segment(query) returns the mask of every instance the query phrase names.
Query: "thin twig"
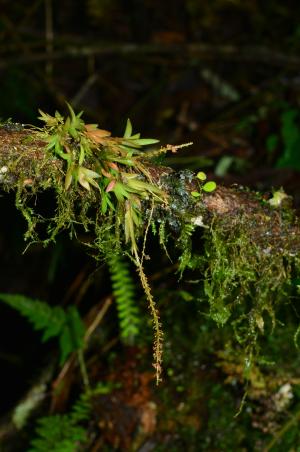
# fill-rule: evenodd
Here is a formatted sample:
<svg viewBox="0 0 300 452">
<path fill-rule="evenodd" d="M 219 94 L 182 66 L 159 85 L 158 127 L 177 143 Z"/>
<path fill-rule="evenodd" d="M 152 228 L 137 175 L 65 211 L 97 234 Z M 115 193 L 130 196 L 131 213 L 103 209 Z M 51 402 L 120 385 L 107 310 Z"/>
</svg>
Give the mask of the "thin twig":
<svg viewBox="0 0 300 452">
<path fill-rule="evenodd" d="M 112 297 L 107 297 L 104 302 L 103 305 L 96 316 L 94 320 L 91 324 L 86 331 L 84 338 L 84 342 L 87 343 L 95 330 L 101 322 L 107 311 L 112 303 Z"/>
<path fill-rule="evenodd" d="M 95 74 L 90 75 L 80 88 L 71 101 L 71 106 L 72 104 L 73 108 L 77 108 L 83 98 L 91 87 L 97 82 L 98 78 L 98 74 L 94 73 Z"/>
<path fill-rule="evenodd" d="M 71 45 L 66 44 L 64 48 L 60 50 L 54 51 L 50 54 L 43 52 L 30 55 L 23 55 L 15 57 L 3 59 L 0 63 L 0 68 L 6 67 L 12 64 L 30 64 L 34 62 L 42 62 L 50 60 L 57 60 L 87 57 L 100 55 L 102 56 L 144 56 L 142 57 L 162 56 L 173 59 L 175 55 L 180 61 L 193 60 L 193 64 L 197 62 L 221 60 L 242 63 L 240 62 L 259 63 L 267 66 L 296 68 L 300 68 L 300 59 L 298 55 L 289 55 L 276 50 L 261 46 L 247 46 L 241 47 L 230 45 L 215 45 L 194 43 L 180 44 L 175 44 L 151 43 L 147 44 L 125 43 L 107 43 L 93 45 L 88 43 L 80 45 Z"/>
<path fill-rule="evenodd" d="M 84 386 L 89 392 L 90 389 L 90 383 L 87 369 L 84 357 L 84 352 L 83 348 L 80 348 L 77 353 L 77 356 L 81 374 Z"/>
</svg>

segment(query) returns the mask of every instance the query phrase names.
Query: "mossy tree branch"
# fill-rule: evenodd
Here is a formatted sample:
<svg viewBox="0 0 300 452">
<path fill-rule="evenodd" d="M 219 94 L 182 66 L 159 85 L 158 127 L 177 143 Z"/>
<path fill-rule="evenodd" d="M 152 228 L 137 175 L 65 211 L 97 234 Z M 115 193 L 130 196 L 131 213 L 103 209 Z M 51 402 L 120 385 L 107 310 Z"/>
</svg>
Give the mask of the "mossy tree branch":
<svg viewBox="0 0 300 452">
<path fill-rule="evenodd" d="M 287 196 L 277 207 L 272 207 L 263 196 L 245 189 L 235 187 L 231 188 L 220 186 L 212 193 L 203 192 L 201 198 L 196 204 L 190 193 L 197 188 L 197 181 L 188 173 L 181 172 L 177 173 L 170 168 L 163 167 L 148 163 L 147 167 L 155 184 L 164 188 L 171 201 L 169 207 L 175 216 L 181 216 L 186 213 L 197 221 L 209 226 L 216 216 L 223 219 L 225 228 L 235 227 L 241 220 L 249 219 L 248 234 L 255 244 L 260 244 L 263 252 L 278 252 L 295 255 L 300 252 L 300 229 L 299 224 L 290 210 L 290 200 Z M 46 148 L 47 143 L 31 130 L 27 130 L 18 124 L 10 124 L 0 127 L 0 183 L 3 191 L 15 191 L 21 184 L 24 189 L 31 190 L 36 193 L 44 190 L 53 188 L 53 180 L 63 180 L 65 172 L 63 161 L 54 157 L 50 158 Z M 178 205 L 178 210 L 185 206 L 186 212 L 178 212 L 174 200 L 182 197 Z M 92 196 L 90 200 L 91 204 L 98 203 L 97 196 Z M 81 195 L 86 196 L 90 195 L 85 190 L 81 190 Z M 282 216 L 283 210 L 285 219 L 289 211 L 288 220 L 283 221 Z M 156 217 L 160 214 L 157 210 Z"/>
<path fill-rule="evenodd" d="M 224 325 L 230 317 L 237 341 L 243 347 L 250 366 L 257 349 L 256 344 L 259 335 L 264 333 L 266 313 L 275 327 L 277 307 L 286 302 L 287 296 L 296 291 L 300 273 L 300 225 L 290 205 L 291 199 L 280 190 L 269 200 L 260 194 L 238 187 L 219 187 L 211 192 L 206 193 L 202 172 L 195 176 L 190 170 L 175 172 L 171 169 L 153 164 L 153 158 L 169 150 L 176 153 L 178 147 L 170 145 L 153 151 L 141 151 L 140 147 L 157 142 L 151 139 L 141 139 L 139 134 L 133 135 L 130 120 L 122 138 L 113 138 L 110 133 L 83 122 L 69 106 L 70 116 L 65 119 L 58 113 L 53 117 L 41 112 L 46 127 L 40 129 L 26 128 L 9 122 L 0 128 L 0 183 L 4 191 L 16 191 L 16 207 L 21 210 L 29 225 L 25 238 L 38 241 L 38 223 L 46 223 L 47 237 L 43 240 L 46 245 L 62 230 L 76 231 L 78 223 L 95 234 L 95 240 L 90 245 L 101 258 L 113 253 L 131 254 L 136 266 L 152 318 L 154 333 L 154 362 L 157 383 L 160 379 L 163 343 L 160 315 L 143 268 L 146 238 L 150 225 L 155 233 L 158 224 L 159 240 L 165 250 L 169 240 L 175 239 L 174 255 L 181 275 L 186 268 L 199 273 L 201 282 L 200 295 L 208 300 L 210 317 L 220 325 Z M 58 205 L 53 218 L 42 219 L 31 200 L 41 192 L 52 189 Z M 192 236 L 197 233 L 203 241 L 200 254 L 193 246 Z"/>
</svg>

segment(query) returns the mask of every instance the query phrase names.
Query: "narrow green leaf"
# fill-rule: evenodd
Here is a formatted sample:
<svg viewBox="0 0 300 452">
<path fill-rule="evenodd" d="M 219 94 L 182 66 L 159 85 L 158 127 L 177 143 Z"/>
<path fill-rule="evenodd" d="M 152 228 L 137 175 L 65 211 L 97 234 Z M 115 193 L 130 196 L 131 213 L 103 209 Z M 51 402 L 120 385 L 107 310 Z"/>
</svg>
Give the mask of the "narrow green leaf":
<svg viewBox="0 0 300 452">
<path fill-rule="evenodd" d="M 118 182 L 117 182 L 114 187 L 113 190 L 119 202 L 120 200 L 120 202 L 124 201 L 124 198 L 129 198 L 130 195 L 128 191 L 122 183 Z"/>
<path fill-rule="evenodd" d="M 102 193 L 101 206 L 101 211 L 104 215 L 106 213 L 108 205 L 107 200 L 107 195 L 103 194 Z"/>
<path fill-rule="evenodd" d="M 132 124 L 129 118 L 127 120 L 125 131 L 123 137 L 126 138 L 130 138 L 132 133 Z"/>
<path fill-rule="evenodd" d="M 62 122 L 64 118 L 63 117 L 56 109 L 55 114 L 55 118 L 58 122 Z"/>
<path fill-rule="evenodd" d="M 72 182 L 73 176 L 73 165 L 71 165 L 68 169 L 66 173 L 65 180 L 65 190 L 67 191 L 69 188 Z"/>
<path fill-rule="evenodd" d="M 71 123 L 70 117 L 67 117 L 63 126 L 63 130 L 66 134 L 70 132 L 69 131 Z"/>
<path fill-rule="evenodd" d="M 126 147 L 138 149 L 142 146 L 136 142 L 139 140 L 130 140 L 130 138 L 126 139 L 128 140 L 123 140 L 122 143 L 122 145 L 126 146 Z"/>
<path fill-rule="evenodd" d="M 130 142 L 140 146 L 145 146 L 153 144 L 159 143 L 159 140 L 155 139 L 148 138 L 144 138 L 140 139 L 135 139 Z"/>
<path fill-rule="evenodd" d="M 81 170 L 85 175 L 86 177 L 93 178 L 93 179 L 101 177 L 100 174 L 94 171 L 89 169 L 90 168 L 82 167 L 81 166 Z"/>
<path fill-rule="evenodd" d="M 81 166 L 84 160 L 85 156 L 85 150 L 83 145 L 81 143 L 80 145 L 80 150 L 79 161 L 79 165 Z"/>
</svg>

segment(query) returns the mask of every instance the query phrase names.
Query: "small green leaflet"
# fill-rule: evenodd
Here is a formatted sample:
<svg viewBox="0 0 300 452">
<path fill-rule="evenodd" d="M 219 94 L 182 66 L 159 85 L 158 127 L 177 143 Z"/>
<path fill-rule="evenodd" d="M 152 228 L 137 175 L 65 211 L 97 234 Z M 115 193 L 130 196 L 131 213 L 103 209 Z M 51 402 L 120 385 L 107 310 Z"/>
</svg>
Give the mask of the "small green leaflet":
<svg viewBox="0 0 300 452">
<path fill-rule="evenodd" d="M 200 171 L 201 172 L 198 172 L 196 176 L 199 180 L 203 181 L 207 179 L 207 177 L 205 173 Z"/>
<path fill-rule="evenodd" d="M 216 188 L 216 183 L 214 181 L 210 181 L 210 182 L 205 183 L 202 188 L 204 190 L 202 191 L 209 192 L 213 192 Z"/>
<path fill-rule="evenodd" d="M 126 140 L 122 141 L 123 145 L 139 149 L 141 146 L 145 146 L 158 143 L 159 141 L 160 140 L 148 138 L 140 138 L 140 133 L 138 133 L 134 135 L 132 135 L 133 127 L 132 129 L 132 124 L 129 118 L 127 120 L 125 131 L 123 137 Z"/>
</svg>

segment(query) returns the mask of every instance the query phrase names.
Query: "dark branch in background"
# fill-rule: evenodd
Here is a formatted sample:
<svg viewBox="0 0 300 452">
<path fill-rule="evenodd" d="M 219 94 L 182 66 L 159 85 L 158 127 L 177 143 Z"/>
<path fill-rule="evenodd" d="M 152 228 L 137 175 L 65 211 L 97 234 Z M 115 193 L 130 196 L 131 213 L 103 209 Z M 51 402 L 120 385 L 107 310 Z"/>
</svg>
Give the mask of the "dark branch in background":
<svg viewBox="0 0 300 452">
<path fill-rule="evenodd" d="M 0 68 L 5 68 L 11 65 L 24 65 L 36 62 L 41 62 L 57 60 L 81 58 L 95 56 L 130 56 L 135 57 L 139 56 L 148 57 L 162 56 L 171 59 L 175 57 L 184 61 L 191 60 L 201 63 L 203 61 L 214 61 L 219 60 L 229 62 L 248 62 L 254 64 L 258 63 L 269 66 L 290 68 L 295 69 L 300 68 L 300 58 L 296 55 L 289 55 L 276 50 L 261 46 L 248 46 L 240 47 L 232 45 L 216 45 L 192 43 L 175 44 L 153 43 L 140 45 L 133 43 L 122 43 L 118 44 L 106 43 L 94 45 L 88 43 L 77 45 L 60 43 L 61 50 L 55 50 L 55 41 L 53 41 L 53 52 L 39 52 L 33 49 L 32 52 L 21 56 L 14 56 L 10 58 L 4 57 L 0 63 Z M 40 46 L 45 46 L 42 42 Z"/>
</svg>

